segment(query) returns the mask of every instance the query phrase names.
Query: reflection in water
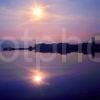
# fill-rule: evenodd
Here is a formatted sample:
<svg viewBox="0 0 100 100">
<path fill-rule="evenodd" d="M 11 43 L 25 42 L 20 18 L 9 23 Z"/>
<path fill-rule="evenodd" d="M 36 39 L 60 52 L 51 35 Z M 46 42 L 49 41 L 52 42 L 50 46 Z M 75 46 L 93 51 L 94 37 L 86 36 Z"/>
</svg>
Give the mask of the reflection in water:
<svg viewBox="0 0 100 100">
<path fill-rule="evenodd" d="M 98 93 L 97 87 L 99 90 L 100 88 L 100 63 L 93 62 L 88 56 L 84 55 L 80 55 L 80 56 L 75 53 L 68 54 L 64 56 L 59 55 L 61 54 L 56 54 L 53 59 L 45 60 L 46 59 L 47 59 L 53 55 L 55 54 L 46 54 L 30 52 L 19 52 L 18 57 L 12 61 L 8 62 L 6 62 L 0 56 L 0 93 L 3 94 L 3 93 L 8 97 L 13 95 L 20 98 L 20 100 L 24 100 L 24 99 L 28 100 L 32 100 L 40 98 L 48 98 L 52 97 L 53 98 L 57 97 L 59 100 L 59 97 L 67 97 L 71 96 L 72 97 L 74 96 L 87 95 L 87 93 L 91 95 L 91 94 Z M 2 54 L 6 56 L 6 58 L 10 58 L 11 56 L 9 52 L 5 54 L 4 54 L 5 52 Z M 80 60 L 78 60 L 78 58 L 83 58 Z"/>
<path fill-rule="evenodd" d="M 35 70 L 31 69 L 30 72 L 30 74 L 28 79 L 30 79 L 31 83 L 35 85 L 47 85 L 46 78 L 49 78 L 47 72 L 41 71 L 43 70 L 40 70 L 36 69 L 38 70 L 34 69 Z"/>
<path fill-rule="evenodd" d="M 3 52 L 2 54 L 3 56 L 3 60 L 1 57 L 0 60 L 0 65 L 1 63 L 0 72 L 1 72 L 0 75 L 4 77 L 1 77 L 0 80 L 2 80 L 6 78 L 8 79 L 6 80 L 11 79 L 26 79 L 28 75 L 34 69 L 35 73 L 36 73 L 37 70 L 40 70 L 42 73 L 42 71 L 49 74 L 49 77 L 56 77 L 60 75 L 60 76 L 62 75 L 69 74 L 74 68 L 72 66 L 82 62 L 87 61 L 89 60 L 87 56 L 85 55 L 81 55 L 80 53 L 80 55 L 76 53 L 66 54 L 68 55 L 52 54 L 48 53 L 48 54 L 39 53 L 31 52 L 18 52 L 18 56 L 16 56 L 16 58 L 11 61 L 11 60 L 7 62 L 7 60 L 4 61 L 4 58 L 6 59 L 10 59 L 11 58 L 11 54 L 13 54 L 13 52 Z M 80 59 L 81 57 L 81 61 Z"/>
</svg>

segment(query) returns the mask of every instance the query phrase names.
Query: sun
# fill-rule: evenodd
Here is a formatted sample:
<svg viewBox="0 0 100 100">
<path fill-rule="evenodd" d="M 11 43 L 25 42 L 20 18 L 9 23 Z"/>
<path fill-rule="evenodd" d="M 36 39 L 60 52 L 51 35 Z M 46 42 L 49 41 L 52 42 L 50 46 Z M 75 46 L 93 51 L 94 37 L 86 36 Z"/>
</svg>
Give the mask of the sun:
<svg viewBox="0 0 100 100">
<path fill-rule="evenodd" d="M 44 9 L 42 7 L 38 6 L 33 8 L 32 9 L 32 14 L 34 19 L 38 20 L 43 19 L 44 15 Z"/>
</svg>

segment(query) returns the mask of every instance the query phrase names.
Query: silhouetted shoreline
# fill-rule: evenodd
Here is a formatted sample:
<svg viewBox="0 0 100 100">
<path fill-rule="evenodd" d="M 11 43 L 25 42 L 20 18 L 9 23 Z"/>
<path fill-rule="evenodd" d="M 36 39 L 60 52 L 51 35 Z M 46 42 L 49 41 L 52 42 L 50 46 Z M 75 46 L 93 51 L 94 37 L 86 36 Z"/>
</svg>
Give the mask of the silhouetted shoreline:
<svg viewBox="0 0 100 100">
<path fill-rule="evenodd" d="M 3 48 L 3 51 L 10 51 L 23 50 L 21 51 L 25 50 L 32 51 L 34 50 L 35 52 L 48 53 L 58 53 L 63 55 L 69 53 L 73 52 L 87 54 L 91 54 L 93 58 L 94 56 L 95 58 L 95 53 L 100 53 L 100 44 L 96 44 L 95 42 L 95 38 L 92 38 L 92 42 L 90 43 L 83 43 L 75 44 L 61 43 L 57 43 L 47 44 L 45 43 L 35 44 L 35 46 L 30 46 L 27 48 L 13 48 L 11 47 L 7 48 Z"/>
</svg>

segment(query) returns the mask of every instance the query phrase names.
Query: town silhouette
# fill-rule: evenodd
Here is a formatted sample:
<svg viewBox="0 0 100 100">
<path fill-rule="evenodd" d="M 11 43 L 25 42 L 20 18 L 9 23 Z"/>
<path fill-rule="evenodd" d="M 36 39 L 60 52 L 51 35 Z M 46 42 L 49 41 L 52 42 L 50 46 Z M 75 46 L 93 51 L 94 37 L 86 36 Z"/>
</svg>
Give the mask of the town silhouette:
<svg viewBox="0 0 100 100">
<path fill-rule="evenodd" d="M 88 54 L 92 55 L 93 59 L 94 58 L 96 53 L 100 53 L 100 44 L 99 43 L 97 44 L 95 43 L 95 39 L 93 36 L 92 41 L 91 43 L 82 43 L 76 44 L 62 43 L 57 43 L 47 44 L 45 43 L 35 44 L 35 46 L 30 46 L 27 48 L 22 47 L 18 48 L 11 47 L 3 48 L 3 51 L 10 51 L 21 50 L 25 50 L 38 52 L 45 53 L 58 53 L 62 55 L 63 55 L 74 52 L 78 53 L 82 53 L 87 55 Z"/>
</svg>

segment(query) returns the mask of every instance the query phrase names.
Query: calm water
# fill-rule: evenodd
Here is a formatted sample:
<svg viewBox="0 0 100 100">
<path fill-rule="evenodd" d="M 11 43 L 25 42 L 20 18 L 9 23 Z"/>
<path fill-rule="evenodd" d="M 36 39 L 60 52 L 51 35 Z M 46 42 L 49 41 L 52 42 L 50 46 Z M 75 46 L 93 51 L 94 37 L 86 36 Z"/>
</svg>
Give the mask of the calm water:
<svg viewBox="0 0 100 100">
<path fill-rule="evenodd" d="M 98 62 L 93 61 L 93 59 L 90 59 L 89 56 L 85 55 L 79 55 L 74 53 L 66 55 L 54 54 L 46 54 L 30 52 L 2 52 L 0 53 L 1 55 L 2 53 L 3 57 L 6 57 L 6 60 L 11 58 L 13 54 L 18 53 L 17 58 L 12 61 L 5 61 L 0 54 L 0 96 L 1 98 L 0 100 L 8 100 L 9 97 L 10 99 L 11 100 L 30 100 L 34 98 L 34 100 L 45 98 L 69 98 L 73 99 L 75 97 L 80 97 L 95 96 L 99 96 L 100 94 L 100 63 Z M 34 70 L 39 70 L 42 72 L 47 74 L 45 81 L 46 84 L 44 84 L 40 86 L 35 85 L 33 81 L 32 83 L 31 76 L 31 71 Z"/>
</svg>

